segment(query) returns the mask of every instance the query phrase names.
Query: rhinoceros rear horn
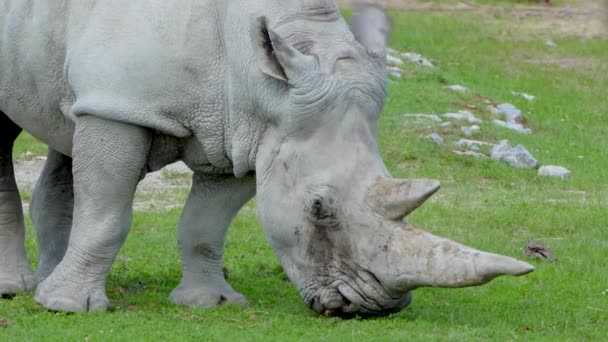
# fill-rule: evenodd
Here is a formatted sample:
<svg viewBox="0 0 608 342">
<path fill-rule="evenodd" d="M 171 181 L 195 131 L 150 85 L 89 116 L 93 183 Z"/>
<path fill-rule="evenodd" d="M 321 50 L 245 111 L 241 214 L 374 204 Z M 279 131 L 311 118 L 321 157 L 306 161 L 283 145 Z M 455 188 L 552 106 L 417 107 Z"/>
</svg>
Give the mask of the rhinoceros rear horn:
<svg viewBox="0 0 608 342">
<path fill-rule="evenodd" d="M 288 43 L 277 34 L 269 28 L 267 17 L 259 17 L 254 22 L 250 31 L 253 46 L 256 51 L 259 66 L 265 74 L 276 79 L 292 84 L 309 73 L 318 70 L 318 62 L 316 57 L 303 54 Z"/>
<path fill-rule="evenodd" d="M 386 50 L 390 34 L 390 26 L 391 28 L 390 18 L 384 9 L 378 5 L 367 3 L 356 3 L 354 8 L 350 26 L 356 40 L 370 51 L 379 56 L 386 56 Z"/>
<path fill-rule="evenodd" d="M 393 220 L 399 220 L 406 216 L 421 205 L 433 194 L 441 187 L 439 181 L 430 179 L 401 179 L 383 178 L 373 184 L 368 194 L 368 200 L 374 210 L 383 217 Z"/>
</svg>

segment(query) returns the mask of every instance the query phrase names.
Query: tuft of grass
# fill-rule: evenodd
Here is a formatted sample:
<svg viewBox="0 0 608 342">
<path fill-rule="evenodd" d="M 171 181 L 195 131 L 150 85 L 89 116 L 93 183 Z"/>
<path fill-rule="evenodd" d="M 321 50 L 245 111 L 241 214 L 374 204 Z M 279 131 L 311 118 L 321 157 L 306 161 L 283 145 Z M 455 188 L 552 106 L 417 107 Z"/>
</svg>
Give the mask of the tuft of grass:
<svg viewBox="0 0 608 342">
<path fill-rule="evenodd" d="M 8 318 L 10 325 L 0 328 L 1 340 L 150 340 L 154 339 L 267 340 L 603 340 L 608 334 L 608 295 L 602 294 L 608 287 L 608 184 L 606 180 L 608 105 L 604 95 L 608 85 L 606 40 L 561 36 L 536 28 L 523 37 L 519 27 L 537 19 L 527 18 L 515 26 L 503 16 L 472 11 L 408 12 L 393 11 L 393 48 L 403 51 L 415 51 L 436 62 L 438 67 L 431 70 L 405 63 L 403 79 L 391 79 L 388 101 L 379 126 L 381 151 L 388 167 L 395 177 L 437 178 L 442 182 L 442 191 L 409 217 L 409 221 L 431 232 L 483 249 L 520 258 L 528 239 L 535 239 L 549 246 L 559 258 L 554 262 L 532 261 L 537 271 L 522 278 L 500 278 L 485 286 L 462 289 L 416 289 L 413 304 L 403 312 L 383 318 L 343 320 L 316 316 L 307 308 L 287 279 L 266 241 L 256 217 L 254 201 L 246 205 L 234 221 L 227 238 L 225 261 L 233 287 L 248 297 L 250 308 L 221 307 L 207 310 L 174 307 L 167 301 L 168 294 L 179 283 L 180 269 L 176 240 L 180 208 L 136 211 L 132 230 L 109 276 L 107 288 L 113 311 L 107 313 L 70 315 L 46 312 L 33 301 L 31 293 L 0 301 L 0 318 Z M 574 173 L 569 181 L 538 177 L 534 170 L 519 170 L 496 162 L 453 155 L 453 143 L 462 137 L 458 122 L 449 130 L 403 118 L 402 113 L 443 113 L 474 108 L 473 113 L 485 121 L 475 139 L 494 142 L 504 139 L 525 145 L 542 164 L 563 165 Z M 497 103 L 510 102 L 522 109 L 527 125 L 535 130 L 533 135 L 522 135 L 491 125 L 484 98 Z M 139 194 L 136 200 L 184 199 L 187 193 L 180 189 L 165 193 Z M 44 148 L 25 134 L 16 145 L 15 155 L 22 155 L 26 150 L 42 152 Z M 30 220 L 27 221 L 27 249 L 31 260 L 35 260 L 36 246 Z M 474 91 L 469 94 L 457 94 L 442 87 L 451 84 L 462 84 Z M 438 131 L 447 142 L 438 146 L 423 137 Z M 511 95 L 512 89 L 537 96 L 531 103 Z M 553 50 L 543 44 L 550 37 L 560 46 Z M 168 173 L 166 179 L 178 178 Z"/>
</svg>

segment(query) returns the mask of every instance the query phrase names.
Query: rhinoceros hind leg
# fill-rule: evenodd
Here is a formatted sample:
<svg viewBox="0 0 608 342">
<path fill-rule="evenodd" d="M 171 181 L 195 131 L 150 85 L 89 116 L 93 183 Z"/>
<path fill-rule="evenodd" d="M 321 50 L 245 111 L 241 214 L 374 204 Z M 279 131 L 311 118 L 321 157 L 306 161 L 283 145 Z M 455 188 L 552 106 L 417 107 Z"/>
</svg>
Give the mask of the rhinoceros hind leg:
<svg viewBox="0 0 608 342">
<path fill-rule="evenodd" d="M 30 215 L 36 228 L 39 254 L 35 278 L 36 283 L 40 283 L 52 272 L 62 259 L 67 249 L 72 222 L 74 195 L 73 190 L 72 159 L 54 150 L 49 149 L 47 160 L 33 193 L 30 205 Z"/>
<path fill-rule="evenodd" d="M 12 149 L 14 141 L 22 130 L 12 122 L 4 113 L 0 112 L 0 297 L 4 298 L 33 288 L 34 284 L 32 273 L 25 249 L 25 230 L 21 200 L 15 179 L 12 158 Z"/>
<path fill-rule="evenodd" d="M 73 149 L 74 215 L 69 244 L 64 257 L 51 274 L 38 285 L 35 300 L 50 310 L 71 312 L 102 311 L 107 309 L 109 302 L 105 293 L 105 287 L 107 276 L 112 264 L 130 229 L 132 217 L 132 205 L 135 189 L 145 170 L 145 166 L 151 143 L 151 136 L 147 129 L 140 127 L 101 119 L 86 115 L 79 117 L 75 132 Z"/>
<path fill-rule="evenodd" d="M 229 176 L 205 176 L 195 172 L 192 188 L 179 223 L 179 243 L 182 266 L 182 282 L 171 292 L 170 299 L 174 304 L 191 307 L 211 307 L 221 304 L 233 304 L 246 306 L 247 302 L 244 296 L 237 292 L 226 282 L 222 268 L 222 260 L 226 233 L 233 218 L 239 210 L 255 193 L 255 179 L 249 176 L 239 179 Z"/>
</svg>

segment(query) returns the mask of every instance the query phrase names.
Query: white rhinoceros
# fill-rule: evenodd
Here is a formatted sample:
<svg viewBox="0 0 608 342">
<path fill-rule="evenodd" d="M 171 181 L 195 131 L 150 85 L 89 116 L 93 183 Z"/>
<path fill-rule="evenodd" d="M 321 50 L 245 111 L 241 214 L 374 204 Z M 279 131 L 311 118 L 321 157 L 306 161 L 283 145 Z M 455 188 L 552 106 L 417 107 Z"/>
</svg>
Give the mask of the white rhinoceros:
<svg viewBox="0 0 608 342">
<path fill-rule="evenodd" d="M 76 0 L 0 0 L 0 295 L 37 288 L 35 299 L 47 309 L 73 312 L 107 309 L 106 276 L 131 226 L 133 193 L 143 175 L 181 159 L 194 171 L 192 188 L 179 223 L 179 243 L 183 278 L 169 298 L 178 305 L 209 307 L 223 302 L 245 304 L 246 300 L 225 281 L 221 267 L 225 234 L 237 210 L 255 194 L 262 226 L 286 273 L 313 310 L 325 314 L 379 314 L 397 311 L 410 304 L 410 291 L 420 286 L 453 287 L 479 285 L 501 274 L 520 275 L 532 271 L 534 267 L 509 257 L 481 252 L 416 229 L 401 220 L 439 188 L 438 181 L 392 179 L 378 152 L 375 127 L 386 97 L 386 58 L 365 48 L 371 42 L 356 41 L 333 1 L 323 0 Z M 25 253 L 23 216 L 11 159 L 12 143 L 23 128 L 49 146 L 48 160 L 33 195 L 30 214 L 37 229 L 40 254 L 36 274 L 32 273 Z"/>
</svg>

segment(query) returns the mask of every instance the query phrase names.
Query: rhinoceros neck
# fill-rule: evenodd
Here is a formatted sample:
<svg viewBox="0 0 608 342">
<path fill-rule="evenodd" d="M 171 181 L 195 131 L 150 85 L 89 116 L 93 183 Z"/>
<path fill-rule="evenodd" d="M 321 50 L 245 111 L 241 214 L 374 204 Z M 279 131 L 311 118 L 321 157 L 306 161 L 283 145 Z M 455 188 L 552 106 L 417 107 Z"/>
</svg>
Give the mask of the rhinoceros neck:
<svg viewBox="0 0 608 342">
<path fill-rule="evenodd" d="M 276 116 L 291 115 L 282 111 L 282 104 L 288 96 L 284 84 L 264 74 L 259 67 L 249 31 L 255 19 L 262 16 L 266 17 L 272 29 L 276 31 L 290 43 L 305 53 L 311 53 L 310 47 L 311 39 L 324 35 L 326 30 L 335 31 L 345 30 L 345 34 L 350 34 L 340 15 L 335 0 L 268 0 L 266 1 L 227 1 L 220 5 L 223 16 L 222 32 L 224 41 L 223 50 L 226 66 L 225 88 L 226 110 L 226 139 L 225 150 L 233 165 L 235 175 L 240 176 L 250 171 L 255 171 L 258 152 L 263 149 L 262 142 L 275 140 L 263 138 L 267 135 L 267 130 L 276 120 Z"/>
</svg>

